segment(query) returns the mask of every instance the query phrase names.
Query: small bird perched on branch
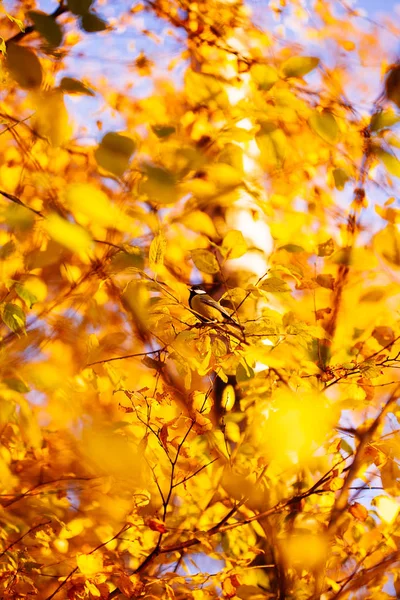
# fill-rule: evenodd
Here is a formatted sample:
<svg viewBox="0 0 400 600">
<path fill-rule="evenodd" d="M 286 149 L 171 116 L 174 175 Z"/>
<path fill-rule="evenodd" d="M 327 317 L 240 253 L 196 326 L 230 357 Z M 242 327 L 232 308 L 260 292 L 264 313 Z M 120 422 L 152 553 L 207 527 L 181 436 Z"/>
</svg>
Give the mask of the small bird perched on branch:
<svg viewBox="0 0 400 600">
<path fill-rule="evenodd" d="M 221 323 L 225 322 L 238 328 L 242 329 L 238 322 L 234 320 L 224 307 L 216 301 L 204 290 L 199 286 L 193 286 L 190 288 L 189 305 L 191 309 L 202 322 L 216 322 Z"/>
</svg>

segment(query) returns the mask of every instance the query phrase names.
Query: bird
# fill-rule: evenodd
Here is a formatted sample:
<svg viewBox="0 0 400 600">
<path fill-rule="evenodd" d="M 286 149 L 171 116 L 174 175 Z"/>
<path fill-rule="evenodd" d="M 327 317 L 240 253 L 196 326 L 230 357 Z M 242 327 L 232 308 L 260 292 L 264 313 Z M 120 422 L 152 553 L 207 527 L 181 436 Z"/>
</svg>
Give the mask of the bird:
<svg viewBox="0 0 400 600">
<path fill-rule="evenodd" d="M 232 317 L 220 303 L 216 301 L 204 290 L 199 286 L 195 285 L 190 288 L 189 303 L 190 308 L 201 321 L 206 322 L 217 322 L 221 323 L 226 322 L 241 329 L 241 327 L 238 322 L 233 319 Z"/>
</svg>

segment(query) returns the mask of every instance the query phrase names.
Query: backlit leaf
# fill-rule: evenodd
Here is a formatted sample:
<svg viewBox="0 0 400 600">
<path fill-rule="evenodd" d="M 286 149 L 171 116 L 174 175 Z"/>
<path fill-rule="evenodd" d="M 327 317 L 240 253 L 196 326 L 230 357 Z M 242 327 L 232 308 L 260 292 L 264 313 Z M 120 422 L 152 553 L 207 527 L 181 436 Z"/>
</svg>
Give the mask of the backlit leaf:
<svg viewBox="0 0 400 600">
<path fill-rule="evenodd" d="M 291 291 L 289 285 L 283 280 L 277 277 L 269 277 L 262 282 L 259 287 L 263 290 L 267 292 L 274 293 L 282 293 Z"/>
<path fill-rule="evenodd" d="M 140 183 L 139 190 L 141 194 L 147 195 L 150 200 L 156 203 L 165 204 L 170 204 L 176 202 L 178 195 L 175 176 L 168 170 L 148 164 L 144 168 L 145 180 Z"/>
<path fill-rule="evenodd" d="M 44 226 L 47 232 L 54 241 L 65 247 L 73 252 L 88 251 L 92 245 L 92 240 L 88 232 L 80 226 L 74 223 L 69 222 L 55 213 L 51 213 L 48 217 Z"/>
<path fill-rule="evenodd" d="M 4 323 L 14 332 L 25 331 L 26 319 L 25 314 L 22 308 L 16 304 L 10 303 L 5 303 L 0 305 L 1 317 Z"/>
<path fill-rule="evenodd" d="M 400 121 L 400 116 L 391 109 L 387 109 L 376 113 L 371 117 L 370 127 L 371 131 L 375 132 L 385 128 L 388 128 Z"/>
<path fill-rule="evenodd" d="M 218 262 L 215 256 L 209 251 L 205 249 L 196 249 L 191 251 L 191 257 L 196 267 L 202 272 L 210 274 L 214 274 L 219 272 L 219 267 Z"/>
<path fill-rule="evenodd" d="M 15 290 L 17 294 L 24 302 L 28 308 L 30 308 L 37 302 L 37 298 L 36 297 L 28 288 L 23 285 L 19 283 L 16 283 L 14 287 Z"/>
<path fill-rule="evenodd" d="M 88 183 L 71 183 L 66 190 L 66 201 L 69 208 L 75 213 L 84 215 L 90 222 L 104 226 L 119 229 L 124 227 L 123 220 L 123 214 L 115 204 L 111 202 L 105 192 L 94 186 Z"/>
<path fill-rule="evenodd" d="M 253 80 L 260 89 L 266 91 L 270 89 L 279 79 L 278 75 L 275 69 L 269 65 L 261 64 L 256 64 L 251 66 L 250 73 Z"/>
<path fill-rule="evenodd" d="M 163 233 L 161 232 L 156 236 L 154 237 L 150 245 L 149 254 L 149 258 L 150 266 L 153 268 L 158 265 L 162 265 L 164 262 L 164 257 L 167 245 L 166 239 Z"/>
<path fill-rule="evenodd" d="M 60 146 L 70 137 L 71 131 L 68 114 L 65 106 L 63 93 L 59 90 L 55 89 L 31 95 L 35 110 L 35 114 L 32 121 L 35 129 L 40 136 L 46 138 L 52 146 Z"/>
<path fill-rule="evenodd" d="M 76 558 L 77 565 L 81 573 L 87 577 L 98 575 L 102 572 L 103 566 L 103 559 L 102 555 L 98 552 L 91 554 L 78 554 Z"/>
<path fill-rule="evenodd" d="M 339 128 L 337 124 L 336 120 L 334 116 L 330 111 L 324 110 L 320 112 L 315 109 L 309 118 L 309 123 L 312 129 L 325 141 L 329 143 L 334 143 L 337 141 L 339 134 Z"/>
<path fill-rule="evenodd" d="M 94 154 L 98 165 L 117 176 L 121 177 L 129 165 L 129 161 L 136 148 L 135 142 L 129 137 L 113 132 L 108 132 L 103 138 L 100 144 Z"/>
<path fill-rule="evenodd" d="M 339 190 L 343 190 L 347 182 L 350 178 L 349 176 L 344 169 L 340 168 L 335 168 L 332 173 L 334 178 L 335 187 Z"/>
<path fill-rule="evenodd" d="M 43 77 L 42 68 L 39 60 L 34 52 L 27 47 L 14 43 L 10 43 L 7 48 L 7 53 L 5 63 L 11 75 L 22 88 L 31 90 L 39 88 L 41 85 Z"/>
<path fill-rule="evenodd" d="M 301 56 L 294 56 L 285 61 L 281 66 L 281 71 L 285 77 L 302 77 L 307 74 L 314 69 L 319 65 L 319 59 L 315 57 Z"/>
<path fill-rule="evenodd" d="M 397 226 L 395 225 L 389 224 L 375 235 L 373 239 L 374 249 L 389 263 L 394 266 L 399 267 L 400 265 L 400 234 Z"/>
<path fill-rule="evenodd" d="M 224 255 L 226 259 L 232 259 L 239 258 L 244 255 L 247 251 L 247 244 L 241 232 L 237 230 L 230 231 L 224 238 L 222 245 L 221 250 Z"/>
<path fill-rule="evenodd" d="M 397 177 L 400 177 L 400 161 L 397 157 L 392 154 L 381 149 L 379 149 L 376 153 L 378 157 L 383 163 L 389 173 Z"/>
</svg>

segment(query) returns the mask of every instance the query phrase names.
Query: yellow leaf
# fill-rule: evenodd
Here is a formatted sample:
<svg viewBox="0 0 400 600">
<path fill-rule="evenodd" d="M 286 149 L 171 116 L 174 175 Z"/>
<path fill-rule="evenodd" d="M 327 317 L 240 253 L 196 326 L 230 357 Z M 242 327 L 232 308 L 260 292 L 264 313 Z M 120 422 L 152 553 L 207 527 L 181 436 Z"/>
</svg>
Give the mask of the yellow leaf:
<svg viewBox="0 0 400 600">
<path fill-rule="evenodd" d="M 197 73 L 189 68 L 185 76 L 185 89 L 187 97 L 190 103 L 195 105 L 199 104 L 209 106 L 212 108 L 216 106 L 220 108 L 225 108 L 228 104 L 228 98 L 227 93 L 221 82 L 213 76 L 201 73 Z"/>
<path fill-rule="evenodd" d="M 71 134 L 71 130 L 68 120 L 68 113 L 65 106 L 63 93 L 59 90 L 51 90 L 38 93 L 32 93 L 31 97 L 35 110 L 35 114 L 33 118 L 33 127 L 41 137 L 46 138 L 52 146 L 59 146 L 68 140 Z"/>
<path fill-rule="evenodd" d="M 285 158 L 287 150 L 287 141 L 285 133 L 274 124 L 269 122 L 263 124 L 260 130 L 256 135 L 256 142 L 262 155 L 261 158 L 264 163 L 268 166 L 279 167 L 281 166 Z"/>
<path fill-rule="evenodd" d="M 329 143 L 333 143 L 337 141 L 339 134 L 339 128 L 336 121 L 334 115 L 330 112 L 324 109 L 321 113 L 315 109 L 309 118 L 309 124 L 312 129 L 325 141 Z"/>
<path fill-rule="evenodd" d="M 278 80 L 278 75 L 275 69 L 269 65 L 261 64 L 255 64 L 251 66 L 250 72 L 251 76 L 256 85 L 262 90 L 266 91 L 270 89 Z"/>
<path fill-rule="evenodd" d="M 375 501 L 374 501 L 378 515 L 381 519 L 383 521 L 388 524 L 392 524 L 396 519 L 400 509 L 399 501 L 382 495 L 375 498 Z"/>
<path fill-rule="evenodd" d="M 167 245 L 166 239 L 163 233 L 161 232 L 156 236 L 154 237 L 150 245 L 149 253 L 149 257 L 150 267 L 153 268 L 158 265 L 162 265 L 164 262 L 164 258 Z"/>
<path fill-rule="evenodd" d="M 231 385 L 227 385 L 224 389 L 222 395 L 221 404 L 222 408 L 224 408 L 226 412 L 230 412 L 232 409 L 235 403 L 235 391 L 233 386 Z"/>
<path fill-rule="evenodd" d="M 82 574 L 88 577 L 90 577 L 99 573 L 103 570 L 103 556 L 99 553 L 95 553 L 91 554 L 77 554 L 76 561 L 77 561 L 77 565 Z"/>
<path fill-rule="evenodd" d="M 299 56 L 294 56 L 285 61 L 281 66 L 281 71 L 285 77 L 302 77 L 317 67 L 319 63 L 319 59 L 315 57 Z"/>
<path fill-rule="evenodd" d="M 123 213 L 112 203 L 104 192 L 93 185 L 86 183 L 77 183 L 68 185 L 66 192 L 66 201 L 70 209 L 75 213 L 80 213 L 86 217 L 89 223 L 93 223 L 105 227 L 110 227 L 121 230 L 124 230 Z"/>
<path fill-rule="evenodd" d="M 92 244 L 92 240 L 88 232 L 78 225 L 70 222 L 64 219 L 55 213 L 51 213 L 47 219 L 44 225 L 46 231 L 54 241 L 74 252 L 86 251 L 89 250 Z"/>
<path fill-rule="evenodd" d="M 400 265 L 400 235 L 398 227 L 392 224 L 390 224 L 376 234 L 373 238 L 373 246 L 375 251 L 379 254 L 389 263 L 394 266 L 399 267 Z"/>
<path fill-rule="evenodd" d="M 196 267 L 202 272 L 210 274 L 214 274 L 219 272 L 219 267 L 218 262 L 215 256 L 209 251 L 205 249 L 196 249 L 191 251 L 191 257 Z"/>
<path fill-rule="evenodd" d="M 199 210 L 195 210 L 181 218 L 181 223 L 192 230 L 192 231 L 204 234 L 208 237 L 213 238 L 216 234 L 216 230 L 213 222 L 209 215 Z"/>
<path fill-rule="evenodd" d="M 130 158 L 135 150 L 135 142 L 129 137 L 113 132 L 109 132 L 103 137 L 101 142 L 94 154 L 97 162 L 99 166 L 119 177 L 121 177 L 129 165 Z"/>
<path fill-rule="evenodd" d="M 238 258 L 245 254 L 248 248 L 245 240 L 241 232 L 237 230 L 233 230 L 228 233 L 224 238 L 221 249 L 226 259 L 233 259 Z"/>
<path fill-rule="evenodd" d="M 144 167 L 145 179 L 140 183 L 139 188 L 140 193 L 145 195 L 153 202 L 161 204 L 170 204 L 176 202 L 179 197 L 179 195 L 174 174 L 166 169 L 148 164 Z"/>
<path fill-rule="evenodd" d="M 390 174 L 400 178 L 400 162 L 398 158 L 394 155 L 381 149 L 376 151 L 376 155 L 380 158 L 387 170 Z"/>
</svg>

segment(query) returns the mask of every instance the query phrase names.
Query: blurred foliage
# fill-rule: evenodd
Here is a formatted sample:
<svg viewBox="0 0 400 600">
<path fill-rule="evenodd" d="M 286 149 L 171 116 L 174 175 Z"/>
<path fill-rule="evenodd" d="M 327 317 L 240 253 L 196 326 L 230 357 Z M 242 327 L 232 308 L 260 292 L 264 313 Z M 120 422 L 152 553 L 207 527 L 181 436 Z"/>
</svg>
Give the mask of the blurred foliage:
<svg viewBox="0 0 400 600">
<path fill-rule="evenodd" d="M 400 215 L 396 178 L 400 177 L 399 143 L 400 69 L 387 50 L 386 36 L 400 36 L 393 21 L 375 24 L 348 2 L 313 0 L 306 11 L 301 0 L 246 4 L 236 0 L 149 0 L 139 4 L 68 0 L 46 13 L 41 2 L 25 0 L 2 7 L 0 178 L 0 353 L 1 597 L 80 600 L 118 598 L 210 599 L 313 598 L 395 598 L 399 593 L 400 424 L 398 370 L 400 366 Z M 188 285 L 199 282 L 227 308 L 237 322 L 200 322 L 188 306 Z M 127 33 L 133 60 L 118 48 L 122 77 L 112 61 L 112 42 Z M 180 49 L 166 62 L 150 48 L 171 41 Z M 380 64 L 373 77 L 368 64 Z"/>
</svg>

